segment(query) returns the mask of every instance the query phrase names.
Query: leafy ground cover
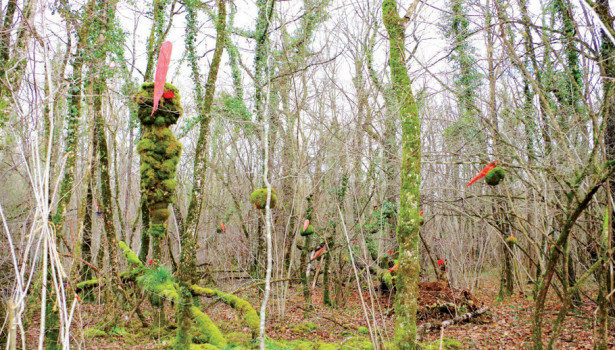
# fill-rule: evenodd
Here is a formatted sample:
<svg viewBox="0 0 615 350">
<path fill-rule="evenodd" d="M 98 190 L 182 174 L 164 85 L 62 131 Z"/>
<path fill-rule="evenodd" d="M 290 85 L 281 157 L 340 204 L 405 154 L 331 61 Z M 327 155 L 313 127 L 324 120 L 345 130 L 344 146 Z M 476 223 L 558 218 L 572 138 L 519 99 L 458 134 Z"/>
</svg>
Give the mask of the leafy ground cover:
<svg viewBox="0 0 615 350">
<path fill-rule="evenodd" d="M 304 308 L 302 292 L 299 285 L 291 289 L 287 302 L 284 317 L 280 312 L 280 303 L 274 300 L 271 304 L 271 315 L 268 319 L 267 333 L 270 338 L 267 342 L 268 349 L 370 349 L 370 336 L 359 294 L 353 289 L 342 308 L 330 308 L 322 305 L 322 294 L 317 287 L 313 292 L 314 309 Z M 498 281 L 495 276 L 485 276 L 478 284 L 473 297 L 478 302 L 491 308 L 488 313 L 464 324 L 455 324 L 442 331 L 432 331 L 423 337 L 423 344 L 432 344 L 437 350 L 440 338 L 456 340 L 447 344 L 453 348 L 458 345 L 463 349 L 521 349 L 530 347 L 531 316 L 534 305 L 530 292 L 519 292 L 502 302 L 496 302 Z M 88 303 L 80 305 L 81 318 L 77 322 L 83 331 L 74 333 L 87 349 L 162 349 L 169 348 L 175 336 L 175 330 L 171 319 L 168 327 L 153 325 L 145 329 L 136 317 L 129 320 L 124 319 L 109 332 L 102 332 L 98 327 L 106 312 L 105 304 Z M 556 349 L 593 349 L 593 330 L 595 305 L 585 298 L 582 304 L 569 312 L 565 326 Z M 242 349 L 258 347 L 250 341 L 250 331 L 233 310 L 221 303 L 212 303 L 212 299 L 203 298 L 201 306 L 208 314 L 228 339 L 230 349 Z M 393 329 L 392 297 L 387 293 L 377 293 L 378 299 L 372 303 L 369 298 L 369 292 L 364 290 L 362 296 L 368 310 L 373 308 L 377 312 L 369 313 L 370 323 L 378 325 L 378 331 L 387 342 L 391 340 Z M 555 319 L 560 304 L 554 294 L 548 300 L 545 340 L 551 335 L 551 322 Z M 257 307 L 259 298 L 257 290 L 251 290 L 240 295 Z M 152 323 L 152 311 L 143 302 L 145 319 Z M 37 338 L 37 325 L 32 323 L 28 335 Z M 615 334 L 615 319 L 611 319 L 610 334 Z M 609 345 L 615 348 L 615 338 L 611 336 Z M 167 315 L 172 315 L 172 309 L 168 304 Z M 426 317 L 425 321 L 435 321 Z"/>
</svg>

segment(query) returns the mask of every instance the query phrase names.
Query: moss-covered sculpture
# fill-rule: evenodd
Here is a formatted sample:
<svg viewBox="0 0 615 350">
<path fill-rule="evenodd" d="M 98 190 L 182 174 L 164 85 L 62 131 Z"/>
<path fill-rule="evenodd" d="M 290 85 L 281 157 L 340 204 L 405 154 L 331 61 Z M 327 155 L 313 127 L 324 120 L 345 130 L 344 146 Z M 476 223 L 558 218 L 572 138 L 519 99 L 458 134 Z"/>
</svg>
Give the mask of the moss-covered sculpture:
<svg viewBox="0 0 615 350">
<path fill-rule="evenodd" d="M 315 231 L 314 227 L 310 224 L 303 232 L 303 230 L 299 233 L 303 236 L 307 236 L 312 235 Z"/>
<path fill-rule="evenodd" d="M 265 209 L 267 201 L 267 188 L 262 188 L 254 191 L 250 196 L 250 200 L 253 206 L 258 209 L 261 210 Z M 275 189 L 271 188 L 271 192 L 270 207 L 272 209 L 276 207 L 277 201 L 277 195 Z"/>
<path fill-rule="evenodd" d="M 166 83 L 164 94 L 160 100 L 158 108 L 152 116 L 154 83 L 144 83 L 139 93 L 134 97 L 139 106 L 138 116 L 142 124 L 143 135 L 137 146 L 137 150 L 141 157 L 140 173 L 141 177 L 141 189 L 148 208 L 150 221 L 149 234 L 154 237 L 154 259 L 160 259 L 160 241 L 166 233 L 166 222 L 170 215 L 168 205 L 173 202 L 174 198 L 173 194 L 176 187 L 175 175 L 182 147 L 168 127 L 176 122 L 183 112 L 180 102 L 180 96 L 178 90 L 173 85 Z"/>
<path fill-rule="evenodd" d="M 138 116 L 142 124 L 145 125 L 168 126 L 176 123 L 179 118 L 183 113 L 183 109 L 180 102 L 180 98 L 179 89 L 166 82 L 163 96 L 159 102 L 159 106 L 155 113 L 152 116 L 153 103 L 154 83 L 152 82 L 142 84 L 140 92 L 135 97 L 135 102 L 139 105 Z"/>
<path fill-rule="evenodd" d="M 495 167 L 495 168 L 488 172 L 485 178 L 486 183 L 491 186 L 495 186 L 499 184 L 505 177 L 506 173 L 504 169 L 500 167 Z"/>
</svg>

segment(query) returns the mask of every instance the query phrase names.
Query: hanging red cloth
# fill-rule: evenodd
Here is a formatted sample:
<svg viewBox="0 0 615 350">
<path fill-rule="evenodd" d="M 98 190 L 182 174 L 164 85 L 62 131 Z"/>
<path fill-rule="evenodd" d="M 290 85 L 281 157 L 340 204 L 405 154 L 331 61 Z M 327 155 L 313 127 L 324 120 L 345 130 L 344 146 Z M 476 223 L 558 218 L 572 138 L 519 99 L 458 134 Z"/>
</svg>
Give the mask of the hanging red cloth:
<svg viewBox="0 0 615 350">
<path fill-rule="evenodd" d="M 498 161 L 493 161 L 482 169 L 480 173 L 471 180 L 466 186 L 467 187 L 468 187 L 480 179 L 487 175 L 487 173 L 488 173 L 497 166 Z"/>
<path fill-rule="evenodd" d="M 161 46 L 155 75 L 153 103 L 152 116 L 158 108 L 159 103 L 160 99 L 163 95 L 166 81 L 166 78 L 170 61 L 172 49 L 172 43 L 166 40 Z"/>
</svg>

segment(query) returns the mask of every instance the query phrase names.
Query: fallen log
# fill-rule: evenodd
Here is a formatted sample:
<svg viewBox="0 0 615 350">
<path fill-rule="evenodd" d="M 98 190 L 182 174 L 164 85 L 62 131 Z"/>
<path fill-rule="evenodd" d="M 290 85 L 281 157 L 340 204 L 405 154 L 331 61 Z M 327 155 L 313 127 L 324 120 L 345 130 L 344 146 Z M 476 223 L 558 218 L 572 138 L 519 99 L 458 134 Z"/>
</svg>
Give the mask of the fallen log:
<svg viewBox="0 0 615 350">
<path fill-rule="evenodd" d="M 417 330 L 417 336 L 421 339 L 423 334 L 425 334 L 430 331 L 448 327 L 454 324 L 459 323 L 463 323 L 473 318 L 481 315 L 488 311 L 490 307 L 484 307 L 472 312 L 470 312 L 454 318 L 440 322 L 432 322 L 434 323 L 427 322 L 420 325 Z"/>
</svg>

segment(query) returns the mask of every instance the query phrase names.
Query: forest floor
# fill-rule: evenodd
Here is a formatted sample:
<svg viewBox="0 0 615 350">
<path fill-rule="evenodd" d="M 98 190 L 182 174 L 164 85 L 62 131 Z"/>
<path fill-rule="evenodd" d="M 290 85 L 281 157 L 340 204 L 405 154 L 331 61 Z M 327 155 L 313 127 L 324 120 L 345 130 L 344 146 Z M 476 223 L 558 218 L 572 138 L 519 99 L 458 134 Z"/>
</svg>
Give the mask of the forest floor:
<svg viewBox="0 0 615 350">
<path fill-rule="evenodd" d="M 287 298 L 285 316 L 281 317 L 279 300 L 274 293 L 270 299 L 271 313 L 267 321 L 267 333 L 271 340 L 267 347 L 271 349 L 332 349 L 323 344 L 337 344 L 340 349 L 359 349 L 370 348 L 364 309 L 355 286 L 349 288 L 349 296 L 344 298 L 345 304 L 338 308 L 323 307 L 321 290 L 318 286 L 313 291 L 314 310 L 306 310 L 300 285 L 295 284 Z M 534 305 L 530 292 L 519 292 L 502 302 L 495 302 L 498 289 L 497 277 L 485 275 L 479 282 L 473 294 L 482 304 L 490 309 L 486 314 L 463 324 L 455 324 L 446 328 L 442 335 L 439 330 L 428 333 L 423 339 L 424 343 L 437 342 L 442 336 L 459 341 L 462 349 L 510 349 L 529 348 L 531 344 L 530 337 L 531 318 Z M 166 349 L 172 343 L 175 331 L 172 327 L 157 327 L 143 328 L 137 318 L 120 321 L 120 325 L 106 335 L 95 331 L 105 314 L 105 304 L 81 304 L 81 316 L 75 321 L 85 331 L 76 336 L 86 349 Z M 595 304 L 586 300 L 583 304 L 569 311 L 564 328 L 557 344 L 556 349 L 593 349 L 593 329 Z M 250 331 L 229 307 L 220 302 L 209 307 L 206 311 L 235 349 L 246 348 L 249 343 Z M 369 291 L 363 291 L 366 310 L 377 310 L 374 314 L 368 311 L 371 322 L 376 324 L 382 337 L 388 342 L 392 340 L 393 327 L 392 300 L 388 294 L 377 293 L 378 299 L 373 304 L 369 298 Z M 544 337 L 546 342 L 551 333 L 551 324 L 555 318 L 560 304 L 554 294 L 547 302 Z M 258 292 L 254 289 L 240 296 L 251 302 L 258 312 Z M 610 339 L 609 348 L 615 348 L 615 318 L 610 320 Z M 151 312 L 144 301 L 144 313 L 151 323 Z M 33 324 L 28 335 L 36 338 L 36 328 Z M 173 312 L 170 305 L 165 312 L 171 321 Z M 227 289 L 221 286 L 220 290 L 234 290 L 236 286 L 231 286 Z M 212 300 L 203 300 L 202 306 L 208 305 Z"/>
</svg>

